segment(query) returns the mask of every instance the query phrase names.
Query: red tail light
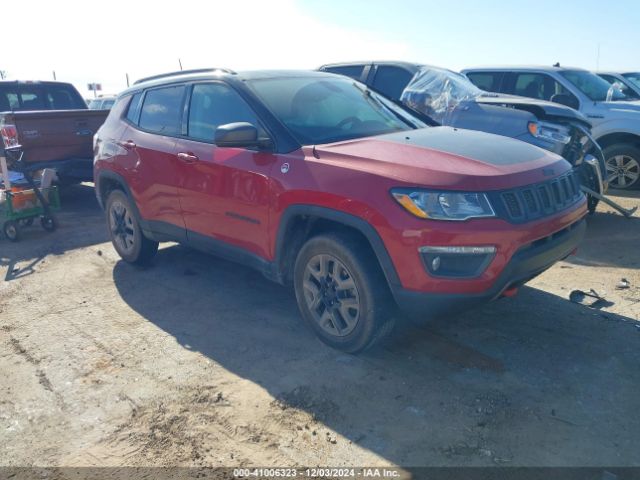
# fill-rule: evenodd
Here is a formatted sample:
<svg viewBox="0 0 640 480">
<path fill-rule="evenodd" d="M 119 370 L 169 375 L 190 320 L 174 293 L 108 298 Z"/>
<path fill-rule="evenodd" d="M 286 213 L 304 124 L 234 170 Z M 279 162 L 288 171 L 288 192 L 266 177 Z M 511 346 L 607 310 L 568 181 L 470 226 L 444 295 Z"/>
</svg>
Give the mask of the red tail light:
<svg viewBox="0 0 640 480">
<path fill-rule="evenodd" d="M 18 133 L 16 127 L 13 125 L 6 125 L 0 128 L 0 132 L 5 148 L 15 147 L 19 145 Z"/>
</svg>

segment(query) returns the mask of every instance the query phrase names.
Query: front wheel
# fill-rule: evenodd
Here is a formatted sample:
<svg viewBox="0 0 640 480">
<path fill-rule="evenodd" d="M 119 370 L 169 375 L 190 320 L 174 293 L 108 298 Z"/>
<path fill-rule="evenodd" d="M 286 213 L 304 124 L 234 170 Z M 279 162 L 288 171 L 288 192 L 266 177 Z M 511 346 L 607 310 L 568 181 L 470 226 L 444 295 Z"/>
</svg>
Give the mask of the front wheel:
<svg viewBox="0 0 640 480">
<path fill-rule="evenodd" d="M 617 144 L 604 149 L 606 172 L 606 179 L 608 180 L 610 187 L 618 189 L 627 189 L 638 188 L 640 185 L 640 148 L 630 144 Z"/>
<path fill-rule="evenodd" d="M 12 220 L 4 223 L 3 228 L 4 235 L 12 242 L 17 242 L 20 237 L 20 231 L 19 227 L 18 222 Z"/>
<path fill-rule="evenodd" d="M 348 353 L 357 353 L 370 347 L 386 338 L 392 330 L 394 323 L 394 303 L 383 274 L 374 255 L 369 253 L 366 245 L 356 237 L 348 235 L 327 234 L 311 238 L 301 249 L 296 260 L 294 270 L 294 285 L 298 306 L 305 320 L 323 342 L 332 347 Z"/>
<path fill-rule="evenodd" d="M 156 253 L 158 249 L 158 242 L 153 241 L 145 237 L 140 227 L 137 217 L 133 210 L 131 202 L 125 193 L 119 190 L 114 190 L 109 195 L 106 204 L 106 213 L 109 232 L 114 248 L 123 260 L 133 264 L 143 265 L 149 263 Z"/>
</svg>

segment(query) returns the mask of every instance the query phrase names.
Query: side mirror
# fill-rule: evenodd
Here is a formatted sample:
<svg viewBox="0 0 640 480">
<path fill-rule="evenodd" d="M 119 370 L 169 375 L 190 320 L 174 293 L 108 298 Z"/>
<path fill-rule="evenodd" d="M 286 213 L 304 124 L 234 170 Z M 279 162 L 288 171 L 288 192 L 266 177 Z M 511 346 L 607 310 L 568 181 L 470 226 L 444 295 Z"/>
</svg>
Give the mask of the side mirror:
<svg viewBox="0 0 640 480">
<path fill-rule="evenodd" d="M 564 105 L 577 110 L 579 109 L 579 102 L 574 96 L 566 94 L 556 94 L 551 97 L 551 102 L 552 102 Z"/>
<path fill-rule="evenodd" d="M 251 147 L 264 147 L 267 142 L 258 138 L 258 131 L 256 127 L 250 123 L 246 122 L 236 122 L 219 126 L 215 132 L 215 144 L 220 147 L 250 148 Z"/>
</svg>

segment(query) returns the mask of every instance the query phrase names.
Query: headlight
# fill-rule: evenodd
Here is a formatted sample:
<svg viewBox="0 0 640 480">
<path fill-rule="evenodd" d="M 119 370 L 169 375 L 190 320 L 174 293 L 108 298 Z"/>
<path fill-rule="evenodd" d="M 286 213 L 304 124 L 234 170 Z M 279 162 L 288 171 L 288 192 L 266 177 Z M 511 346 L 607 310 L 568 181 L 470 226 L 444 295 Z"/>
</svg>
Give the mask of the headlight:
<svg viewBox="0 0 640 480">
<path fill-rule="evenodd" d="M 472 218 L 487 217 L 495 217 L 495 213 L 486 195 L 482 193 L 452 192 L 441 192 L 401 189 L 395 189 L 390 192 L 398 203 L 408 211 L 419 218 L 442 220 L 455 220 L 460 221 Z"/>
<path fill-rule="evenodd" d="M 569 143 L 571 139 L 571 135 L 569 129 L 560 125 L 543 122 L 528 122 L 528 131 L 535 137 L 565 144 Z"/>
</svg>

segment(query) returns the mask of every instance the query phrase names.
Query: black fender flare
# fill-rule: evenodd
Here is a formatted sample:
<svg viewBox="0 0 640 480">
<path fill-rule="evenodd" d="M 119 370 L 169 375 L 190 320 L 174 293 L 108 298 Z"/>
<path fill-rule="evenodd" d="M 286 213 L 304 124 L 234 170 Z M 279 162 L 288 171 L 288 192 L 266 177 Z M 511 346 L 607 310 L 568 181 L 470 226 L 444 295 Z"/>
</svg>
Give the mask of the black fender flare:
<svg viewBox="0 0 640 480">
<path fill-rule="evenodd" d="M 362 218 L 342 211 L 320 206 L 304 204 L 294 204 L 287 207 L 281 217 L 275 243 L 275 278 L 283 284 L 285 273 L 283 269 L 287 257 L 286 244 L 286 237 L 292 224 L 296 218 L 309 217 L 333 221 L 354 229 L 361 233 L 368 241 L 379 263 L 392 292 L 401 286 L 397 272 L 385 245 L 377 231 L 372 225 Z"/>
<path fill-rule="evenodd" d="M 100 207 L 104 210 L 102 186 L 104 179 L 118 184 L 130 200 L 135 214 L 143 232 L 148 238 L 153 238 L 153 234 L 149 225 L 149 224 L 141 215 L 134 197 L 128 185 L 123 176 L 110 170 L 103 170 L 98 173 L 94 180 L 95 192 Z"/>
</svg>

